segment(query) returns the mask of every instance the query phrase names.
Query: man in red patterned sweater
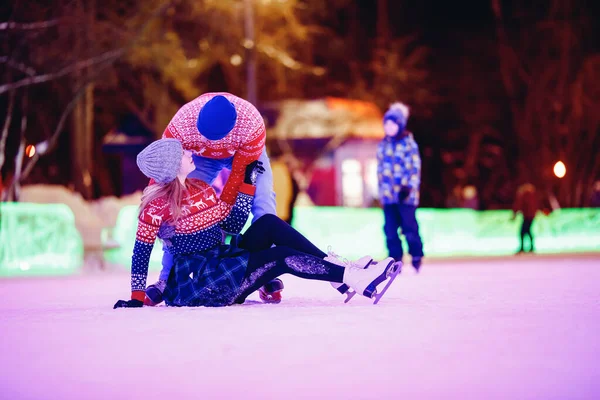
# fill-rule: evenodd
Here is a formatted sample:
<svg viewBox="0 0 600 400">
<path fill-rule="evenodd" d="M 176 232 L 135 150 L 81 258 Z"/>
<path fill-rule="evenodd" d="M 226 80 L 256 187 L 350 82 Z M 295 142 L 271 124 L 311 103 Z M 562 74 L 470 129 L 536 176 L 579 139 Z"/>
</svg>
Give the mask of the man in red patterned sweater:
<svg viewBox="0 0 600 400">
<path fill-rule="evenodd" d="M 196 169 L 188 177 L 199 179 L 211 185 L 223 168 L 228 168 L 231 172 L 220 196 L 222 201 L 233 207 L 240 186 L 243 182 L 246 165 L 255 160 L 261 161 L 265 171 L 258 176 L 254 201 L 252 208 L 253 222 L 265 214 L 276 214 L 275 197 L 273 189 L 273 178 L 269 160 L 265 148 L 266 131 L 263 118 L 256 108 L 249 102 L 231 94 L 224 93 L 207 93 L 202 95 L 181 107 L 172 119 L 163 134 L 163 138 L 175 138 L 181 142 L 184 149 L 192 151 Z M 165 250 L 162 262 L 163 266 L 158 282 L 149 286 L 146 292 L 149 302 L 157 304 L 161 302 L 164 289 L 173 264 L 173 256 Z M 282 282 L 278 278 L 261 289 L 259 293 L 262 301 L 277 303 L 281 301 Z"/>
</svg>

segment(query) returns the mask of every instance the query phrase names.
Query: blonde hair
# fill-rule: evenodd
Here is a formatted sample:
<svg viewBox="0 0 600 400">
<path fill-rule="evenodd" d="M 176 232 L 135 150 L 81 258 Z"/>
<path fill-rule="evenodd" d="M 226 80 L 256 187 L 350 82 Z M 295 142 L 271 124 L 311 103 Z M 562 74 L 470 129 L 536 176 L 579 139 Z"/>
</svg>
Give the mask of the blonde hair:
<svg viewBox="0 0 600 400">
<path fill-rule="evenodd" d="M 186 179 L 185 186 L 180 183 L 179 179 L 175 179 L 167 184 L 155 183 L 145 188 L 142 195 L 140 208 L 139 209 L 139 217 L 148 205 L 153 201 L 159 198 L 164 198 L 169 206 L 170 218 L 164 221 L 175 226 L 180 217 L 184 198 L 189 188 L 201 188 L 202 181 L 194 179 Z"/>
</svg>

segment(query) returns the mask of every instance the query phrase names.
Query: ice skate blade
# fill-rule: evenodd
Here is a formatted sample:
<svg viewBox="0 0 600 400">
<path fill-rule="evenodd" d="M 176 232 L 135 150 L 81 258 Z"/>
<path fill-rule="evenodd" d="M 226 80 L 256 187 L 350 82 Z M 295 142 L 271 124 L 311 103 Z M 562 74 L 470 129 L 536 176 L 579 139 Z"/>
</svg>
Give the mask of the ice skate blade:
<svg viewBox="0 0 600 400">
<path fill-rule="evenodd" d="M 347 297 L 346 298 L 344 301 L 344 303 L 348 303 L 356 294 L 356 292 L 354 291 L 349 290 L 345 293 Z"/>
<path fill-rule="evenodd" d="M 398 273 L 400 274 L 402 271 L 403 265 L 402 261 L 397 261 L 396 263 L 395 261 L 395 266 L 399 267 L 398 268 Z"/>
<path fill-rule="evenodd" d="M 375 293 L 376 295 L 377 287 L 378 285 L 385 281 L 390 274 L 390 271 L 394 264 L 393 258 L 385 268 L 383 272 L 377 277 L 367 286 L 363 292 L 363 295 L 371 299 Z"/>
<path fill-rule="evenodd" d="M 374 294 L 372 298 L 374 298 L 375 299 L 373 303 L 374 305 L 378 304 L 378 303 L 383 296 L 385 294 L 389 287 L 396 278 L 398 275 L 400 271 L 400 269 L 396 269 L 395 271 L 390 274 L 389 279 L 386 285 L 382 290 L 380 293 L 378 293 Z"/>
<path fill-rule="evenodd" d="M 400 270 L 399 266 L 392 260 L 388 264 L 385 269 L 383 273 L 378 277 L 367 287 L 363 293 L 364 296 L 375 299 L 374 304 L 377 304 L 382 296 L 384 295 L 391 283 L 395 278 L 398 274 Z M 377 286 L 385 281 L 385 280 L 389 280 L 386 285 L 381 292 L 377 292 Z"/>
</svg>

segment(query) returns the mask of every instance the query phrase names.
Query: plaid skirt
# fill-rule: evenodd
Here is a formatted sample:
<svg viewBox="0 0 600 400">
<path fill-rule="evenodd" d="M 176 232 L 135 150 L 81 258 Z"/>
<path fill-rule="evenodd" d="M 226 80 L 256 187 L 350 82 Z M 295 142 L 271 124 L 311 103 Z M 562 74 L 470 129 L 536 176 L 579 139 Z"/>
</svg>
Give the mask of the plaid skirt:
<svg viewBox="0 0 600 400">
<path fill-rule="evenodd" d="M 221 245 L 207 251 L 187 254 L 179 254 L 174 257 L 174 265 L 169 276 L 164 294 L 165 303 L 170 306 L 194 306 L 218 307 L 231 305 L 239 294 L 240 285 L 245 276 L 248 263 L 249 251 L 237 247 L 234 240 L 232 245 Z"/>
</svg>

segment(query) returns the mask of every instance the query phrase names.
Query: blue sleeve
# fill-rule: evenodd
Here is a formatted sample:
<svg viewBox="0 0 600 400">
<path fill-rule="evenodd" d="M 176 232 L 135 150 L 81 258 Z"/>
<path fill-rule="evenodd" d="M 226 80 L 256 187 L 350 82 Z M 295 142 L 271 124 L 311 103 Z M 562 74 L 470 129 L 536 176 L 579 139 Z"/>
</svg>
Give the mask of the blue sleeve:
<svg viewBox="0 0 600 400">
<path fill-rule="evenodd" d="M 153 244 L 143 242 L 136 239 L 135 242 L 133 251 L 131 273 L 131 291 L 146 291 L 146 282 L 148 274 L 148 269 L 150 257 L 153 248 Z"/>
<path fill-rule="evenodd" d="M 231 168 L 231 158 L 227 159 L 212 159 L 200 156 L 194 154 L 192 157 L 195 165 L 196 169 L 189 174 L 188 178 L 198 179 L 211 185 L 212 185 L 216 178 L 223 168 Z"/>
<path fill-rule="evenodd" d="M 256 191 L 252 208 L 253 222 L 265 214 L 272 214 L 277 215 L 276 206 L 276 196 L 273 187 L 273 174 L 269 159 L 265 147 L 263 150 L 259 158 L 265 170 L 263 173 L 258 175 L 256 182 Z"/>
<path fill-rule="evenodd" d="M 405 185 L 406 177 L 406 173 L 404 153 L 403 145 L 398 141 L 394 146 L 393 161 L 392 165 L 393 171 L 393 184 L 395 188 L 395 191 L 398 191 L 400 186 Z"/>
<path fill-rule="evenodd" d="M 152 217 L 154 220 L 150 222 L 141 218 L 138 221 L 138 226 L 133 251 L 131 269 L 131 287 L 132 293 L 137 291 L 141 292 L 145 291 L 150 257 L 160 226 L 161 215 L 152 215 L 149 211 L 145 210 L 145 214 L 144 218 Z"/>
<path fill-rule="evenodd" d="M 421 160 L 417 143 L 413 140 L 411 140 L 409 150 L 405 159 L 405 166 L 408 178 L 407 185 L 413 189 L 417 189 L 420 187 L 421 173 Z"/>
</svg>

